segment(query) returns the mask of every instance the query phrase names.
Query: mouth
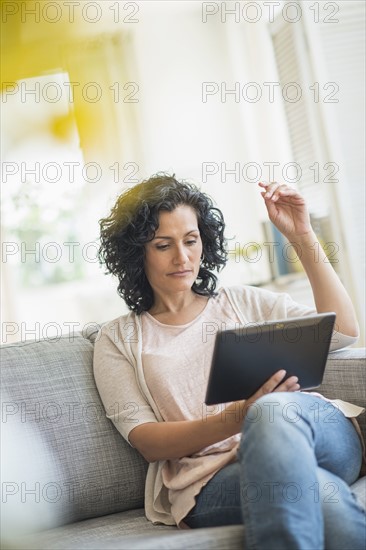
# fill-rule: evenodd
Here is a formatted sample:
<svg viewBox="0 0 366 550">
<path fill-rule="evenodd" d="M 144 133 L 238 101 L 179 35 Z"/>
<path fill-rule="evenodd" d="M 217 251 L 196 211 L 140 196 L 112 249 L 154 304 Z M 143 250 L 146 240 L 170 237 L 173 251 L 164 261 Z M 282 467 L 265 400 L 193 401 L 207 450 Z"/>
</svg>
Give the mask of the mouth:
<svg viewBox="0 0 366 550">
<path fill-rule="evenodd" d="M 167 274 L 170 276 L 176 276 L 181 277 L 186 276 L 192 273 L 192 270 L 183 270 L 181 271 L 174 272 Z"/>
</svg>

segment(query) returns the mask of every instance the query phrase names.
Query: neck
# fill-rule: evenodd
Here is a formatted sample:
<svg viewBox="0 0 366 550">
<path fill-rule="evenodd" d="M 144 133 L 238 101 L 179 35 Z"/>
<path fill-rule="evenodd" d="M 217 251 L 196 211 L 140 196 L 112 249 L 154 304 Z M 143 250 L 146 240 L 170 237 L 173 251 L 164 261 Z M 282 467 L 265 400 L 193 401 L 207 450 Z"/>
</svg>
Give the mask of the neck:
<svg viewBox="0 0 366 550">
<path fill-rule="evenodd" d="M 160 300 L 156 302 L 149 312 L 155 319 L 164 324 L 173 325 L 183 325 L 192 321 L 203 311 L 207 304 L 208 298 L 207 296 L 201 296 L 196 294 L 191 291 L 190 293 L 180 293 L 180 295 L 176 294 L 170 300 L 170 297 L 165 295 Z M 160 297 L 155 296 L 156 300 Z"/>
<path fill-rule="evenodd" d="M 152 307 L 148 312 L 152 315 L 157 315 L 164 314 L 168 313 L 175 314 L 179 313 L 188 309 L 199 300 L 201 301 L 203 297 L 199 296 L 191 290 L 187 292 L 175 293 L 172 295 L 160 295 L 157 293 L 154 294 L 154 303 Z"/>
</svg>

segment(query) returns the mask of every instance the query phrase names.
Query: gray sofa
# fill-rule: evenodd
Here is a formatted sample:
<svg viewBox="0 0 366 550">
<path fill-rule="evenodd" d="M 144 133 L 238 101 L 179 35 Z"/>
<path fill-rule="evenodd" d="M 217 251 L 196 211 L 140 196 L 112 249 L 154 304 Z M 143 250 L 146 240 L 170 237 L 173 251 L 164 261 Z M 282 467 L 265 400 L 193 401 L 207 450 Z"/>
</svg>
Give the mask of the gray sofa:
<svg viewBox="0 0 366 550">
<path fill-rule="evenodd" d="M 93 348 L 96 331 L 87 334 L 78 333 L 51 340 L 21 342 L 2 346 L 2 429 L 3 433 L 2 504 L 3 548 L 66 549 L 162 549 L 166 548 L 223 549 L 244 548 L 243 527 L 239 525 L 195 530 L 179 530 L 174 527 L 152 525 L 144 516 L 144 481 L 148 463 L 126 443 L 105 415 L 94 381 L 92 368 Z M 329 397 L 336 397 L 364 406 L 366 402 L 365 349 L 347 349 L 330 354 L 321 392 Z M 355 482 L 355 491 L 365 501 L 366 477 Z M 359 421 L 366 437 L 366 419 L 364 413 Z"/>
</svg>

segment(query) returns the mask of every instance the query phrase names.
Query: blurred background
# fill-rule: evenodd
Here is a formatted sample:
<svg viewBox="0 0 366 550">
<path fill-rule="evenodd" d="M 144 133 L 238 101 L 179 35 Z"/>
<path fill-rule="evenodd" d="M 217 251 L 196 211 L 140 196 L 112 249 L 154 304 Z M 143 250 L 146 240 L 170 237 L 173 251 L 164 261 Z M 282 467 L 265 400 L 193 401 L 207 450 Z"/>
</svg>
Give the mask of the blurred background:
<svg viewBox="0 0 366 550">
<path fill-rule="evenodd" d="M 329 2 L 287 2 L 110 1 L 44 2 L 2 1 L 2 85 L 1 90 L 2 138 L 2 342 L 55 337 L 112 319 L 127 311 L 116 291 L 117 281 L 101 269 L 96 258 L 100 218 L 107 216 L 120 192 L 157 172 L 166 172 L 199 185 L 223 210 L 226 220 L 230 260 L 219 278 L 221 284 L 247 283 L 289 293 L 300 302 L 312 304 L 310 287 L 290 248 L 268 221 L 258 186 L 258 181 L 282 181 L 299 189 L 307 199 L 314 229 L 355 304 L 364 335 L 365 287 L 365 2 L 356 0 Z M 357 345 L 365 345 L 363 335 Z"/>
</svg>

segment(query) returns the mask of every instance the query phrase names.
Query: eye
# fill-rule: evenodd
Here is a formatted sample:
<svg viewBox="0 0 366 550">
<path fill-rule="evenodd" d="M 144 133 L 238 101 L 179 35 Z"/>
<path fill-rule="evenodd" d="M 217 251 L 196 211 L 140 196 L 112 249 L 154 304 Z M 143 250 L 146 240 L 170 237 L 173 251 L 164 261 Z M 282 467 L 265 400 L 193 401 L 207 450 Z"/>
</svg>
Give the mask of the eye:
<svg viewBox="0 0 366 550">
<path fill-rule="evenodd" d="M 190 240 L 185 243 L 190 246 L 194 245 L 197 241 L 195 240 Z"/>
<path fill-rule="evenodd" d="M 155 247 L 159 250 L 164 250 L 168 248 L 170 246 L 167 244 L 163 245 L 158 245 Z"/>
</svg>

